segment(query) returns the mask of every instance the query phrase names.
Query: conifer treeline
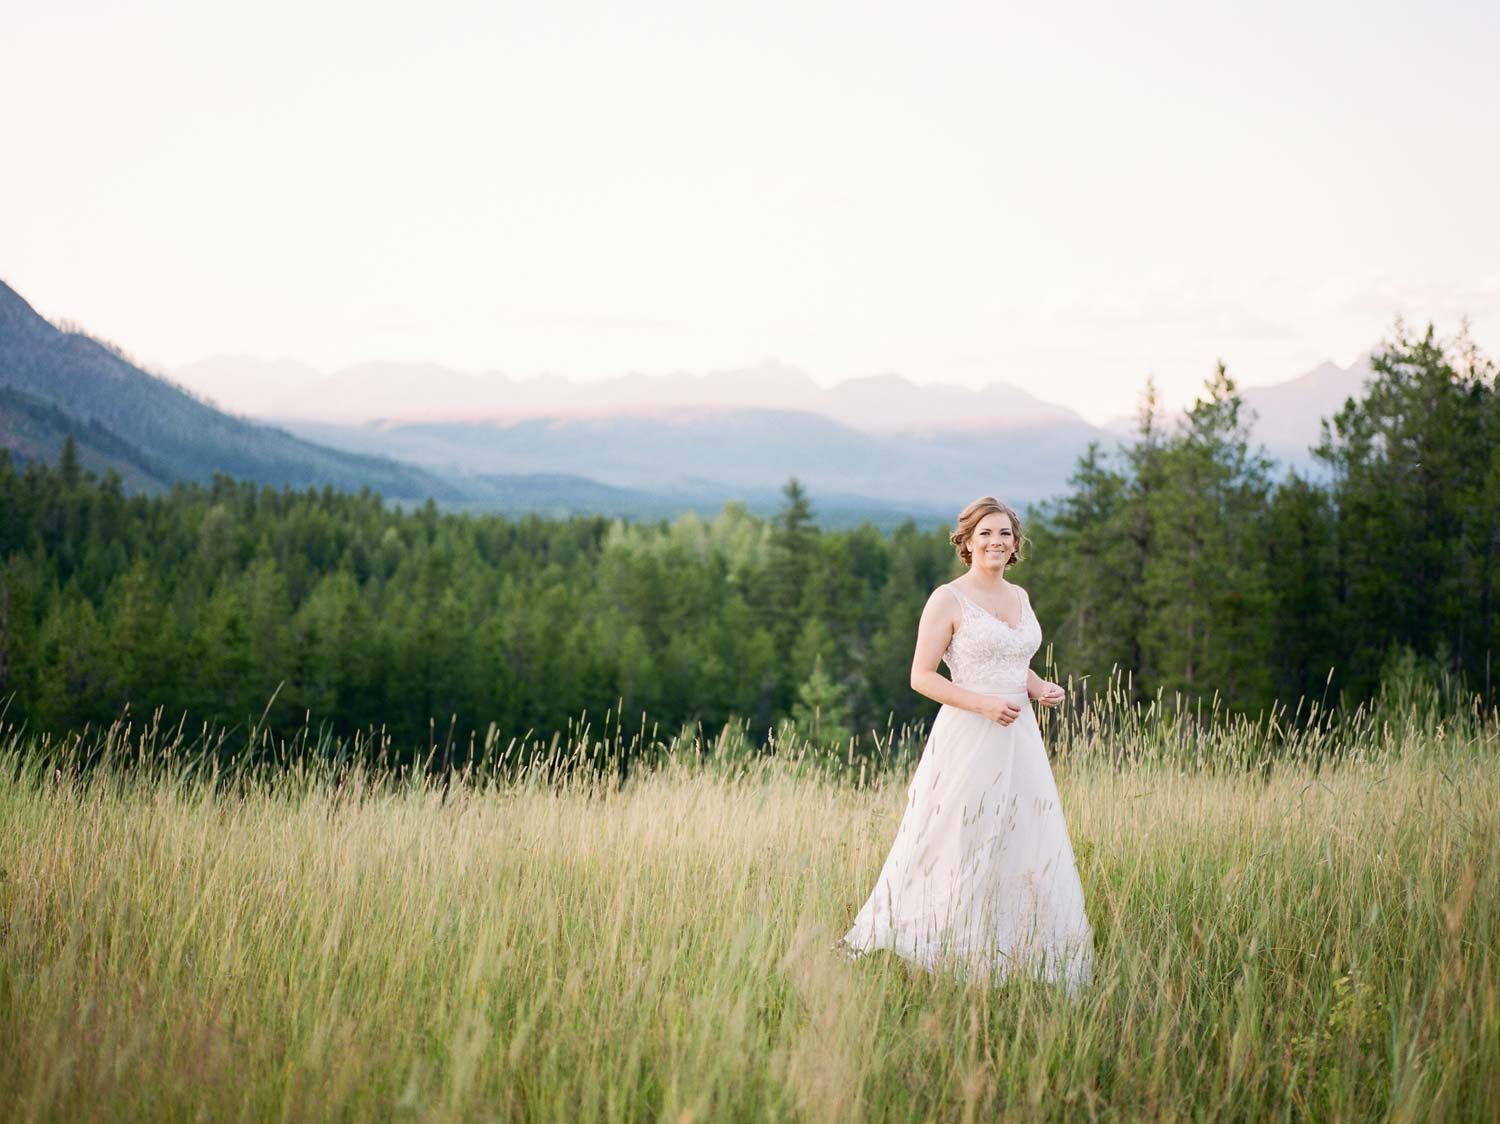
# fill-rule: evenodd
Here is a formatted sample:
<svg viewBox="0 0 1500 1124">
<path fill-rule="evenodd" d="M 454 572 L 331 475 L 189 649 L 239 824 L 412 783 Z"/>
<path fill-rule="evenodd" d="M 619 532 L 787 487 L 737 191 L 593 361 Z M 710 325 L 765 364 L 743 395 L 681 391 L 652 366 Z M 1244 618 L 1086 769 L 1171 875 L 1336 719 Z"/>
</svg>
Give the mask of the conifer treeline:
<svg viewBox="0 0 1500 1124">
<path fill-rule="evenodd" d="M 666 733 L 693 719 L 712 729 L 735 715 L 763 730 L 794 711 L 801 686 L 826 683 L 832 710 L 910 718 L 920 702 L 905 685 L 913 622 L 928 588 L 948 575 L 950 552 L 939 536 L 904 527 L 888 537 L 873 528 L 821 534 L 800 486 L 774 524 L 731 504 L 715 518 L 637 525 L 600 518 L 518 519 L 392 510 L 371 494 L 277 491 L 218 477 L 211 487 L 179 486 L 162 498 L 126 497 L 114 482 L 98 483 L 66 455 L 58 469 L 0 467 L 4 554 L 0 569 L 0 697 L 13 693 L 8 719 L 51 731 L 110 721 L 128 700 L 137 716 L 162 705 L 166 715 L 246 727 L 280 687 L 267 724 L 281 734 L 325 722 L 338 732 L 381 726 L 399 743 L 427 742 L 431 723 L 461 739 L 494 723 L 506 735 L 558 731 L 587 711 L 597 726 L 608 709 L 635 719 L 643 712 Z"/>
<path fill-rule="evenodd" d="M 1114 666 L 1131 672 L 1138 692 L 1215 693 L 1233 708 L 1255 711 L 1274 698 L 1290 705 L 1300 698 L 1367 699 L 1377 690 L 1384 666 L 1411 655 L 1494 701 L 1493 653 L 1500 653 L 1500 397 L 1495 366 L 1464 335 L 1445 345 L 1432 330 L 1411 338 L 1399 323 L 1392 340 L 1370 359 L 1375 375 L 1365 394 L 1323 422 L 1314 480 L 1292 473 L 1273 483 L 1272 466 L 1251 447 L 1244 407 L 1222 365 L 1177 426 L 1163 429 L 1149 387 L 1134 440 L 1110 458 L 1094 447 L 1079 461 L 1068 495 L 1047 508 L 1036 529 L 1035 601 L 1053 633 L 1063 667 L 1099 676 Z"/>
<path fill-rule="evenodd" d="M 123 709 L 248 728 L 276 695 L 265 722 L 278 735 L 321 724 L 340 734 L 381 726 L 401 745 L 498 729 L 502 737 L 559 730 L 582 714 L 640 716 L 668 731 L 693 721 L 711 731 L 737 716 L 762 733 L 787 717 L 828 740 L 933 713 L 906 682 L 917 618 L 928 591 L 959 571 L 942 530 L 818 530 L 807 494 L 792 480 L 781 516 L 766 522 L 731 504 L 715 518 L 633 525 L 601 518 L 515 519 L 392 509 L 372 494 L 274 491 L 222 478 L 156 498 L 124 496 L 116 480 L 96 481 L 67 453 L 57 468 L 17 470 L 0 454 L 0 699 L 11 696 L 7 720 L 54 732 L 115 719 Z M 1242 403 L 1222 367 L 1178 424 L 1166 426 L 1148 395 L 1136 437 L 1113 453 L 1094 447 L 1080 460 L 1069 494 L 1028 518 L 1031 557 L 1014 574 L 1030 591 L 1062 675 L 1102 682 L 1114 667 L 1130 673 L 1137 694 L 1180 691 L 1251 711 L 1328 690 L 1350 702 L 1370 696 L 1393 649 L 1403 645 L 1494 698 L 1489 659 L 1500 645 L 1500 401 L 1494 366 L 1462 339 L 1453 345 L 1398 332 L 1372 364 L 1379 375 L 1369 394 L 1325 423 L 1325 480 L 1272 479 L 1272 466 L 1251 450 Z"/>
</svg>

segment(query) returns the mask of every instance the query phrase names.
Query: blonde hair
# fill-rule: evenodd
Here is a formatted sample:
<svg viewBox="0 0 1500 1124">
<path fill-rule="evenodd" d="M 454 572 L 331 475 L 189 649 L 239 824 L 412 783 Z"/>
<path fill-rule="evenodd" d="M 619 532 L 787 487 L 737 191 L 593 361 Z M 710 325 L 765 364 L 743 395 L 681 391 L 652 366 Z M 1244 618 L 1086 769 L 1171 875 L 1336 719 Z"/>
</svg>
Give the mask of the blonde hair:
<svg viewBox="0 0 1500 1124">
<path fill-rule="evenodd" d="M 1015 549 L 1007 563 L 1007 568 L 1023 559 L 1023 548 L 1028 542 L 1023 533 L 1019 515 L 1013 508 L 992 496 L 983 496 L 969 503 L 959 514 L 955 528 L 948 538 L 955 547 L 958 558 L 966 565 L 972 564 L 972 554 L 967 545 L 980 521 L 992 514 L 1002 514 L 1008 516 L 1011 521 L 1015 536 Z"/>
</svg>

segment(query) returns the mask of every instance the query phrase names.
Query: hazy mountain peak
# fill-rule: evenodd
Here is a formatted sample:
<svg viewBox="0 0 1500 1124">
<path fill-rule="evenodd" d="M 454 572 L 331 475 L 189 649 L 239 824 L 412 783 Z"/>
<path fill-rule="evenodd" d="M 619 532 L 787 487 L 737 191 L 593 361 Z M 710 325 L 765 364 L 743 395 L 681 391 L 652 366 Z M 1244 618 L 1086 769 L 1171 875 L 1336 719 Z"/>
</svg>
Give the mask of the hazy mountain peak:
<svg viewBox="0 0 1500 1124">
<path fill-rule="evenodd" d="M 1366 361 L 1370 351 L 1346 368 L 1326 360 L 1300 375 L 1280 383 L 1245 388 L 1242 392 L 1246 405 L 1255 412 L 1255 434 L 1273 455 L 1290 462 L 1306 459 L 1308 447 L 1318 441 L 1320 420 L 1335 415 L 1349 397 L 1361 397 L 1366 381 L 1374 374 Z"/>
<path fill-rule="evenodd" d="M 1305 387 L 1328 382 L 1345 380 L 1353 368 L 1343 368 L 1331 360 L 1324 360 L 1309 370 L 1282 383 L 1271 385 L 1278 388 Z M 1259 389 L 1271 389 L 1269 387 Z"/>
<path fill-rule="evenodd" d="M 776 392 L 786 395 L 809 395 L 818 391 L 817 383 L 804 371 L 773 357 L 766 357 L 747 367 L 709 371 L 702 377 L 705 385 L 720 388 L 729 386 L 755 388 L 768 392 Z"/>
<path fill-rule="evenodd" d="M 320 378 L 308 366 L 248 358 L 218 357 L 180 369 L 182 382 L 234 408 L 265 417 L 362 423 L 379 418 L 418 420 L 505 419 L 550 415 L 619 413 L 673 406 L 800 410 L 833 419 L 849 427 L 874 432 L 926 431 L 1045 424 L 1085 424 L 1073 410 L 1043 401 L 1011 384 L 995 382 L 979 390 L 939 383 L 921 386 L 896 371 L 876 371 L 824 389 L 803 369 L 768 355 L 745 367 L 652 374 L 636 370 L 611 378 L 582 382 L 551 371 L 525 380 L 500 375 L 473 376 L 432 364 L 361 363 Z"/>
<path fill-rule="evenodd" d="M 1087 425 L 1079 414 L 1065 407 L 1044 401 L 1011 384 L 997 380 L 977 390 L 962 385 L 939 383 L 919 385 L 897 372 L 880 372 L 848 380 L 822 393 L 820 409 L 852 427 L 884 432 L 920 431 L 925 432 L 985 429 L 1000 430 L 1039 425 Z"/>
<path fill-rule="evenodd" d="M 357 379 L 405 380 L 427 378 L 436 378 L 449 382 L 472 383 L 478 381 L 475 375 L 432 363 L 405 363 L 375 360 L 363 362 L 343 368 L 328 377 Z"/>
<path fill-rule="evenodd" d="M 830 389 L 848 388 L 845 393 L 852 391 L 891 390 L 901 392 L 908 392 L 916 388 L 913 382 L 897 372 L 886 371 L 853 377 Z"/>
</svg>

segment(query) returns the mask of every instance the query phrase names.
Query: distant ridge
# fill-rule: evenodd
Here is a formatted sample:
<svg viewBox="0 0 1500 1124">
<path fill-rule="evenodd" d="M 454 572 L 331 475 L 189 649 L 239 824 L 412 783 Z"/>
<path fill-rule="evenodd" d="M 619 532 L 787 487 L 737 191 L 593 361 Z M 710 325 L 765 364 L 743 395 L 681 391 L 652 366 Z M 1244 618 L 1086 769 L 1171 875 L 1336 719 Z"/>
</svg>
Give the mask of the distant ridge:
<svg viewBox="0 0 1500 1124">
<path fill-rule="evenodd" d="M 555 375 L 519 380 L 500 372 L 471 374 L 431 364 L 363 363 L 323 376 L 296 361 L 217 356 L 177 369 L 173 377 L 232 408 L 260 417 L 291 421 L 363 424 L 370 422 L 513 422 L 537 417 L 636 416 L 695 408 L 791 410 L 821 415 L 854 429 L 874 433 L 939 432 L 1009 429 L 1021 426 L 1086 424 L 1076 411 L 1044 401 L 1014 385 L 996 381 L 981 389 L 939 383 L 919 385 L 899 373 L 888 372 L 854 378 L 825 389 L 799 368 L 769 357 L 749 366 L 701 373 L 675 372 L 656 376 L 635 372 L 585 383 Z"/>
<path fill-rule="evenodd" d="M 816 502 L 844 496 L 840 506 L 851 507 L 857 497 L 870 507 L 915 513 L 954 512 L 977 495 L 1003 494 L 1021 505 L 1050 497 L 1063 489 L 1077 457 L 1097 431 L 1084 424 L 1029 427 L 970 450 L 952 433 L 875 434 L 856 430 L 825 416 L 804 411 L 703 406 L 619 414 L 525 419 L 512 422 L 383 422 L 363 426 L 289 421 L 284 424 L 308 439 L 352 451 L 382 450 L 438 472 L 525 474 L 580 473 L 616 488 L 680 495 L 687 481 L 705 483 L 723 500 L 770 492 L 794 474 L 810 489 Z"/>
<path fill-rule="evenodd" d="M 1367 352 L 1345 368 L 1327 360 L 1298 377 L 1276 384 L 1245 388 L 1243 394 L 1247 406 L 1257 414 L 1253 430 L 1272 456 L 1291 465 L 1302 466 L 1312 461 L 1310 449 L 1320 438 L 1321 420 L 1333 417 L 1350 397 L 1363 397 L 1366 382 L 1374 375 Z"/>
</svg>

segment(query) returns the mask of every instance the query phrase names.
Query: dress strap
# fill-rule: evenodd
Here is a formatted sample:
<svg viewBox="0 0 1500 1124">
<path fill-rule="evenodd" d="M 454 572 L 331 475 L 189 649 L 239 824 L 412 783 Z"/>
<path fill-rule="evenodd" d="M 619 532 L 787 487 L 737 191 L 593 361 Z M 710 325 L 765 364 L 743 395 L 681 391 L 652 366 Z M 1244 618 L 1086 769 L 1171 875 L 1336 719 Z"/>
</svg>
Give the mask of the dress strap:
<svg viewBox="0 0 1500 1124">
<path fill-rule="evenodd" d="M 974 603 L 951 583 L 944 583 L 944 588 L 947 588 L 950 592 L 958 601 L 961 613 L 964 611 L 966 605 Z"/>
</svg>

